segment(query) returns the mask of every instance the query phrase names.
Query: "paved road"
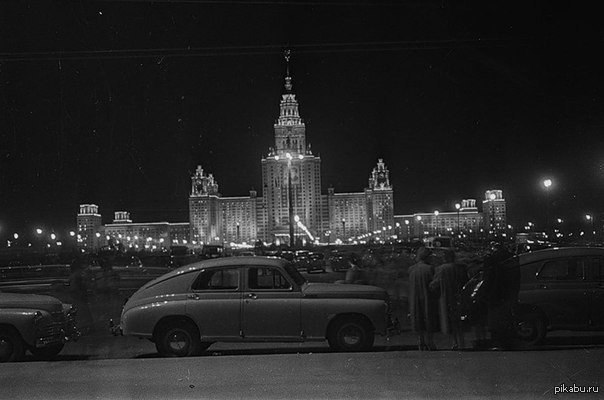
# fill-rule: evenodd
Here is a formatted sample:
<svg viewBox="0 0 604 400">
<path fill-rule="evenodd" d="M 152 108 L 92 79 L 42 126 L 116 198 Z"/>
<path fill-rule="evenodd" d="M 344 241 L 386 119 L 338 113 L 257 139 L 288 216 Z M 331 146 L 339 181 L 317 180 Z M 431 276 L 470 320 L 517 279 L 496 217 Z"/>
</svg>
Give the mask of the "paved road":
<svg viewBox="0 0 604 400">
<path fill-rule="evenodd" d="M 383 348 L 367 353 L 334 353 L 325 351 L 299 352 L 291 348 L 275 354 L 257 350 L 241 348 L 229 351 L 211 351 L 205 356 L 182 359 L 156 359 L 151 352 L 134 359 L 82 360 L 67 360 L 51 362 L 25 362 L 0 365 L 0 399 L 104 398 L 163 399 L 169 398 L 222 399 L 377 399 L 434 398 L 552 398 L 558 386 L 596 387 L 600 393 L 580 395 L 585 398 L 601 398 L 604 387 L 600 388 L 604 377 L 601 366 L 604 361 L 604 348 L 600 346 L 585 346 L 569 349 L 504 352 L 457 352 L 449 351 L 421 352 L 404 348 Z"/>
</svg>

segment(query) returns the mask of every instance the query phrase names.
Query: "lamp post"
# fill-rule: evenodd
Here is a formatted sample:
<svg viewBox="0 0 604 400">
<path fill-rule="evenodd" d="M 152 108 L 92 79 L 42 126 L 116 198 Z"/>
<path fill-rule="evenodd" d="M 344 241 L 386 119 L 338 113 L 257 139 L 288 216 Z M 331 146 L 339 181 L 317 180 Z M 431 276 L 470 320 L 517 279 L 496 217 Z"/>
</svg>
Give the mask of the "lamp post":
<svg viewBox="0 0 604 400">
<path fill-rule="evenodd" d="M 456 202 L 455 207 L 457 211 L 457 231 L 458 237 L 460 234 L 460 214 L 461 204 Z"/>
<path fill-rule="evenodd" d="M 416 218 L 416 219 L 418 222 L 418 238 L 421 239 L 422 235 L 423 237 L 422 226 L 422 219 L 420 215 L 419 214 Z"/>
<path fill-rule="evenodd" d="M 240 243 L 240 224 L 238 221 L 236 224 L 236 242 L 239 243 Z"/>
<path fill-rule="evenodd" d="M 295 236 L 295 242 L 297 245 L 298 231 L 298 227 L 300 223 L 300 217 L 297 215 L 294 216 L 295 226 L 295 233 L 294 238 Z"/>
<path fill-rule="evenodd" d="M 544 188 L 545 188 L 546 197 L 545 214 L 545 222 L 544 226 L 546 233 L 546 234 L 549 238 L 550 224 L 549 218 L 550 199 L 549 197 L 550 189 L 553 183 L 551 179 L 547 178 L 549 179 L 544 179 L 542 183 Z"/>
<path fill-rule="evenodd" d="M 290 242 L 289 246 L 293 248 L 294 246 L 294 218 L 293 205 L 292 186 L 291 167 L 292 157 L 290 153 L 286 153 L 287 162 L 288 180 L 288 194 L 289 228 L 289 232 Z"/>
<path fill-rule="evenodd" d="M 592 240 L 593 240 L 595 236 L 594 227 L 594 219 L 592 215 L 590 214 L 586 214 L 585 217 L 588 222 L 589 224 L 590 222 Z"/>
<path fill-rule="evenodd" d="M 435 236 L 438 236 L 438 219 L 439 211 L 437 210 L 434 211 L 435 221 Z"/>
<path fill-rule="evenodd" d="M 39 245 L 42 249 L 44 246 L 44 242 L 42 239 L 43 230 L 40 228 L 36 228 L 35 231 L 37 235 L 36 237 L 37 245 Z"/>
<path fill-rule="evenodd" d="M 410 230 L 409 232 L 410 226 L 409 228 L 410 223 L 408 219 L 405 219 L 406 231 L 406 241 L 410 241 Z"/>
<path fill-rule="evenodd" d="M 345 242 L 346 239 L 346 223 L 345 218 L 342 218 L 341 223 L 342 221 L 343 238 Z"/>
</svg>

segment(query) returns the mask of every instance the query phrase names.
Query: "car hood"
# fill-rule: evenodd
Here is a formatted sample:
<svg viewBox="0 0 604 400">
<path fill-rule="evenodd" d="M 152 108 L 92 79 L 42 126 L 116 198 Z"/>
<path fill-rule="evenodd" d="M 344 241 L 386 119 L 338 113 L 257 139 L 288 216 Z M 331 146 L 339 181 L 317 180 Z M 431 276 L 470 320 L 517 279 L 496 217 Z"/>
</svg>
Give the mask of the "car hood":
<svg viewBox="0 0 604 400">
<path fill-rule="evenodd" d="M 344 284 L 326 283 L 309 283 L 303 287 L 303 293 L 305 297 L 334 298 L 355 298 L 374 299 L 387 300 L 387 292 L 383 289 L 378 287 L 367 285 Z"/>
<path fill-rule="evenodd" d="M 63 305 L 61 301 L 54 297 L 43 295 L 8 293 L 0 293 L 0 308 L 22 308 L 43 310 L 49 312 L 54 312 L 63 310 Z"/>
</svg>

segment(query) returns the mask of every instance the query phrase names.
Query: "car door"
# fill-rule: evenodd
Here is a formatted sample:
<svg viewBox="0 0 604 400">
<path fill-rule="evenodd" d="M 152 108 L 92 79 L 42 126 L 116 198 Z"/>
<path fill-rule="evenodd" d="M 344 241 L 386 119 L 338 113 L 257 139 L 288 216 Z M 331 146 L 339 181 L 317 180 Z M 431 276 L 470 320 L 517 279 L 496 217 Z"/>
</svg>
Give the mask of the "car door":
<svg viewBox="0 0 604 400">
<path fill-rule="evenodd" d="M 577 328 L 589 325 L 589 298 L 585 270 L 585 261 L 581 256 L 548 260 L 543 263 L 536 276 L 537 294 L 534 300 L 540 308 L 545 311 L 552 326 L 560 328 L 566 327 L 571 328 Z"/>
<path fill-rule="evenodd" d="M 590 315 L 591 325 L 595 328 L 600 329 L 604 329 L 604 258 L 600 257 L 593 257 L 590 261 L 591 266 L 590 283 Z"/>
<path fill-rule="evenodd" d="M 219 268 L 210 268 L 202 270 L 194 281 L 188 294 L 186 305 L 186 313 L 193 318 L 199 328 L 202 340 L 219 339 L 228 341 L 241 339 L 241 301 L 242 293 L 240 289 L 242 281 L 241 276 L 241 267 L 221 267 Z"/>
<path fill-rule="evenodd" d="M 275 267 L 251 266 L 246 269 L 246 286 L 243 295 L 243 331 L 244 339 L 252 341 L 257 340 L 295 341 L 302 339 L 300 318 L 301 310 L 301 292 L 298 288 L 281 269 Z"/>
</svg>

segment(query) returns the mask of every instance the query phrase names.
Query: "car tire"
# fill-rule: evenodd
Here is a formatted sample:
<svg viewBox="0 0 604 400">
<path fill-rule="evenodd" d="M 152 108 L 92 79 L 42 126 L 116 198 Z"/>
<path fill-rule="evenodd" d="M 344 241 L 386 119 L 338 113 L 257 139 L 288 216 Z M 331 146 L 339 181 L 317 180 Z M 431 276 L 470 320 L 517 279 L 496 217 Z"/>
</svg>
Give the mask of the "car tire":
<svg viewBox="0 0 604 400">
<path fill-rule="evenodd" d="M 0 332 L 0 362 L 12 362 L 21 360 L 23 358 L 25 350 L 23 342 L 19 334 L 10 330 L 6 329 L 2 329 Z"/>
<path fill-rule="evenodd" d="M 35 358 L 45 360 L 53 359 L 55 357 L 63 350 L 64 344 L 60 343 L 62 344 L 58 344 L 42 348 L 31 348 L 29 349 L 32 354 Z"/>
<path fill-rule="evenodd" d="M 202 344 L 200 340 L 199 332 L 196 326 L 189 321 L 175 321 L 165 325 L 159 329 L 158 335 L 156 341 L 156 347 L 159 354 L 165 357 L 185 357 L 197 355 L 202 351 Z"/>
<path fill-rule="evenodd" d="M 369 350 L 373 346 L 374 340 L 374 333 L 369 323 L 357 317 L 344 317 L 336 320 L 332 323 L 328 331 L 328 342 L 331 348 L 338 351 L 352 352 L 365 351 Z"/>
<path fill-rule="evenodd" d="M 524 343 L 530 345 L 536 345 L 542 343 L 546 336 L 546 324 L 544 320 L 541 316 L 533 314 L 528 314 L 526 315 L 521 315 L 516 322 L 516 336 Z"/>
</svg>

